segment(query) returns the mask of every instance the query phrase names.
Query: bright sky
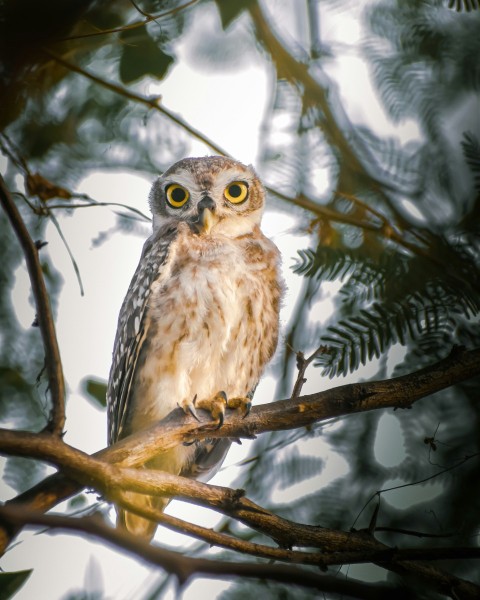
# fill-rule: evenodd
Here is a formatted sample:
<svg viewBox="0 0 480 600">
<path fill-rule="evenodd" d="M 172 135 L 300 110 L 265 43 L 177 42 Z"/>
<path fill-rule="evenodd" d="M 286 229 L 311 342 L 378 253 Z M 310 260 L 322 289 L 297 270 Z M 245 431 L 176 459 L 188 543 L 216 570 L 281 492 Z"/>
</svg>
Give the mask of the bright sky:
<svg viewBox="0 0 480 600">
<path fill-rule="evenodd" d="M 93 208 L 76 211 L 73 216 L 58 216 L 62 229 L 78 262 L 85 288 L 85 297 L 81 297 L 69 257 L 54 227 L 48 229 L 48 250 L 57 270 L 65 277 L 57 318 L 58 335 L 70 396 L 67 409 L 67 442 L 88 452 L 93 452 L 106 445 L 106 416 L 81 398 L 81 379 L 89 374 L 107 379 L 118 312 L 141 251 L 144 237 L 114 234 L 104 244 L 93 246 L 99 231 L 107 231 L 116 224 L 111 209 Z M 274 74 L 260 53 L 243 59 L 234 75 L 199 68 L 194 54 L 201 35 L 213 35 L 218 26 L 218 17 L 211 6 L 200 22 L 196 20 L 185 40 L 174 48 L 179 61 L 164 82 L 145 86 L 144 93 L 162 93 L 163 103 L 243 162 L 255 164 L 262 122 L 269 100 L 267 90 Z M 106 597 L 122 600 L 140 597 L 140 590 L 146 581 L 153 585 L 157 577 L 150 568 L 105 547 L 72 536 L 23 534 L 19 539 L 23 541 L 8 552 L 2 562 L 2 568 L 9 571 L 35 567 L 33 575 L 17 596 L 17 600 L 50 600 L 62 597 L 74 587 L 90 592 L 104 588 Z M 361 33 L 352 6 L 348 16 L 344 15 L 340 24 L 326 28 L 322 36 L 345 44 L 345 52 L 329 69 L 339 82 L 340 92 L 352 119 L 373 121 L 383 132 L 390 127 L 370 90 L 367 69 L 355 53 L 355 42 Z M 147 197 L 151 182 L 134 173 L 111 173 L 97 171 L 81 182 L 78 189 L 101 201 L 122 202 L 147 211 Z M 288 288 L 282 319 L 285 324 L 293 308 L 302 278 L 291 274 L 292 259 L 298 248 L 308 247 L 308 239 L 290 234 L 295 219 L 286 213 L 267 210 L 262 228 L 281 249 Z M 324 456 L 327 465 L 321 475 L 301 483 L 281 495 L 275 491 L 275 500 L 296 497 L 345 472 L 347 464 L 318 439 L 301 445 L 301 452 Z M 33 310 L 28 301 L 30 287 L 24 267 L 18 270 L 13 296 L 19 320 L 27 328 L 32 322 Z M 290 11 L 295 3 L 284 0 L 272 0 L 267 4 L 285 17 L 278 22 L 294 37 L 302 36 L 302 19 Z M 182 597 L 186 600 L 196 600 L 199 596 L 214 598 L 227 585 L 223 582 L 198 580 L 185 590 Z M 257 403 L 273 400 L 274 380 L 267 374 L 256 392 Z M 244 443 L 242 447 L 235 445 L 224 464 L 233 465 L 246 456 L 250 444 Z M 228 485 L 239 471 L 231 466 L 219 472 L 215 482 Z M 331 386 L 316 373 L 311 373 L 305 391 Z M 172 503 L 168 509 L 180 517 L 191 518 L 192 506 Z M 197 510 L 197 521 L 212 527 L 218 518 L 210 512 Z M 162 541 L 178 547 L 179 538 L 163 530 L 157 535 Z M 318 319 L 324 319 L 333 306 L 328 299 L 318 307 Z M 189 155 L 209 154 L 199 142 L 192 141 Z M 401 128 L 404 139 L 416 136 L 418 132 L 408 123 Z M 229 37 L 244 26 L 242 20 L 230 30 Z M 250 93 L 228 94 L 228 100 L 224 90 L 246 90 Z M 14 495 L 12 490 L 2 490 L 2 497 Z M 172 588 L 168 598 L 176 597 Z"/>
</svg>

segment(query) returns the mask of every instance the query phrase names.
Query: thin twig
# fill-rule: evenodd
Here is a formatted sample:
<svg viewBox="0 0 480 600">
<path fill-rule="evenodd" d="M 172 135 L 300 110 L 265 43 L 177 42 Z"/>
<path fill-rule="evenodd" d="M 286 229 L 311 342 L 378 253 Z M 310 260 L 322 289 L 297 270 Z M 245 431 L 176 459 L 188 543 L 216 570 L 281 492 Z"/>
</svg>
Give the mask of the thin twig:
<svg viewBox="0 0 480 600">
<path fill-rule="evenodd" d="M 299 351 L 295 353 L 298 372 L 297 378 L 292 392 L 291 399 L 296 400 L 300 394 L 304 384 L 308 380 L 304 377 L 307 368 L 313 361 L 317 357 L 328 350 L 326 346 L 321 345 L 310 357 L 306 358 L 303 352 Z"/>
<path fill-rule="evenodd" d="M 373 493 L 371 497 L 367 500 L 355 519 L 352 528 L 353 528 L 363 512 L 371 501 L 376 497 L 380 497 L 384 493 L 418 485 L 420 485 L 436 478 L 450 471 L 455 470 L 470 460 L 480 456 L 480 453 L 475 453 L 471 455 L 467 455 L 461 460 L 448 467 L 443 468 L 429 476 L 423 478 L 419 480 L 379 490 Z"/>
<path fill-rule="evenodd" d="M 52 313 L 37 249 L 14 202 L 7 188 L 3 179 L 0 174 L 0 200 L 24 253 L 31 283 L 36 306 L 38 321 L 43 341 L 52 405 L 52 412 L 46 429 L 57 435 L 62 435 L 65 421 L 65 386 L 61 361 Z"/>
<path fill-rule="evenodd" d="M 72 263 L 74 271 L 76 275 L 80 290 L 80 293 L 83 298 L 84 294 L 84 288 L 79 267 L 67 241 L 65 237 L 58 221 L 52 212 L 48 214 L 57 231 L 66 249 Z"/>
<path fill-rule="evenodd" d="M 123 96 L 128 99 L 144 105 L 166 116 L 172 121 L 181 127 L 196 139 L 202 142 L 207 146 L 220 155 L 229 156 L 227 152 L 196 129 L 191 126 L 180 117 L 176 115 L 171 111 L 163 107 L 160 103 L 160 97 L 149 97 L 143 96 L 117 84 L 103 79 L 80 67 L 70 62 L 48 49 L 44 48 L 43 51 L 54 60 L 69 70 L 77 73 L 99 85 L 115 93 Z"/>
<path fill-rule="evenodd" d="M 200 0 L 191 0 L 184 4 L 158 14 L 159 15 L 149 15 L 146 19 L 137 21 L 124 26 L 83 34 L 81 34 L 65 37 L 55 41 L 55 43 L 81 39 L 111 34 L 115 33 L 119 33 L 137 28 L 142 27 L 153 21 L 175 14 L 198 2 Z"/>
<path fill-rule="evenodd" d="M 96 201 L 90 198 L 88 203 L 82 204 L 47 204 L 49 210 L 64 209 L 75 209 L 92 207 L 96 206 L 101 207 L 109 207 L 111 206 L 120 207 L 130 211 L 136 214 L 142 218 L 142 221 L 151 222 L 151 218 L 141 211 L 131 206 L 125 204 L 113 202 L 104 202 Z M 72 196 L 80 199 L 84 199 L 84 194 L 78 195 L 72 194 Z"/>
</svg>

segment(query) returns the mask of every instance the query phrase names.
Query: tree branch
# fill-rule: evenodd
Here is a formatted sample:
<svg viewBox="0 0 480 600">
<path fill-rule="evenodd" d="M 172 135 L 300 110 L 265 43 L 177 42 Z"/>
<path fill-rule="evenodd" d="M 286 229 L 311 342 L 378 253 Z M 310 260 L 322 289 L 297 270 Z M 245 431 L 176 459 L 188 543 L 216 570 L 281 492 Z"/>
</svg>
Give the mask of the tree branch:
<svg viewBox="0 0 480 600">
<path fill-rule="evenodd" d="M 288 65 L 287 71 L 295 73 L 306 92 L 320 97 L 319 102 L 326 117 L 325 127 L 329 133 L 330 142 L 341 150 L 355 166 L 355 169 L 370 177 L 375 181 L 373 174 L 367 173 L 366 168 L 353 152 L 346 137 L 338 126 L 326 100 L 326 92 L 309 73 L 306 66 L 297 62 L 274 36 L 258 6 L 253 6 L 251 12 L 257 27 L 262 32 L 261 37 L 279 65 Z M 293 197 L 284 194 L 267 184 L 264 189 L 285 202 L 302 208 L 320 217 L 340 223 L 344 223 L 367 231 L 371 231 L 396 243 L 414 253 L 425 257 L 442 267 L 442 263 L 433 255 L 419 246 L 406 241 L 391 225 L 386 226 L 387 220 L 382 216 L 380 225 L 366 221 L 361 221 L 355 217 L 321 205 L 304 194 Z M 231 156 L 228 152 L 173 112 L 161 105 L 159 97 L 149 97 L 143 96 L 117 84 L 103 79 L 65 59 L 49 49 L 44 48 L 44 52 L 54 60 L 66 68 L 115 93 L 137 103 L 142 104 L 164 115 L 194 138 L 200 141 L 216 153 L 225 156 Z M 380 184 L 385 187 L 389 185 L 387 181 L 376 182 L 378 191 L 380 191 Z M 378 175 L 379 169 L 376 167 L 371 170 Z M 369 153 L 363 148 L 363 156 Z M 372 162 L 376 161 L 371 157 Z"/>
<path fill-rule="evenodd" d="M 201 424 L 193 423 L 179 410 L 145 432 L 131 436 L 91 457 L 69 446 L 59 439 L 47 434 L 33 434 L 25 432 L 0 431 L 0 449 L 3 453 L 30 456 L 46 460 L 60 467 L 84 485 L 92 485 L 109 497 L 119 489 L 131 489 L 142 493 L 174 495 L 222 512 L 267 535 L 285 547 L 320 547 L 325 552 L 341 552 L 348 549 L 348 558 L 356 563 L 355 553 L 366 553 L 372 561 L 397 573 L 414 573 L 435 589 L 442 590 L 471 585 L 432 567 L 407 561 L 408 552 L 400 559 L 392 559 L 392 550 L 372 538 L 358 533 L 333 530 L 291 522 L 273 514 L 244 497 L 242 491 L 204 484 L 197 481 L 147 469 L 138 470 L 127 468 L 144 463 L 154 455 L 191 438 L 249 436 L 254 432 L 296 428 L 336 416 L 387 407 L 409 407 L 420 398 L 480 373 L 480 350 L 456 349 L 444 360 L 418 372 L 391 380 L 341 386 L 325 392 L 300 397 L 296 400 L 285 400 L 254 408 L 245 421 L 238 416 L 228 417 L 221 430 L 213 431 L 211 422 L 204 417 Z M 46 510 L 65 497 L 54 488 L 61 476 L 57 475 L 17 498 L 13 503 L 23 502 L 24 509 L 33 506 Z M 60 481 L 60 491 L 69 494 L 78 491 L 81 486 L 63 477 Z M 4 531 L 6 542 L 16 531 Z M 116 462 L 116 466 L 108 465 L 103 461 Z"/>
<path fill-rule="evenodd" d="M 251 578 L 264 578 L 274 581 L 314 588 L 326 592 L 335 592 L 355 598 L 375 599 L 385 598 L 388 593 L 388 598 L 409 598 L 404 589 L 399 589 L 386 585 L 372 585 L 325 575 L 319 575 L 313 571 L 291 566 L 262 563 L 232 562 L 189 557 L 181 553 L 161 548 L 147 543 L 135 536 L 108 526 L 97 517 L 72 518 L 59 515 L 47 515 L 37 512 L 9 506 L 0 508 L 0 519 L 8 526 L 12 525 L 19 526 L 31 525 L 78 532 L 97 538 L 134 555 L 175 575 L 181 585 L 186 584 L 192 578 L 204 576 L 221 578 L 236 576 Z"/>
<path fill-rule="evenodd" d="M 200 416 L 200 424 L 185 417 L 179 408 L 159 423 L 143 431 L 124 439 L 107 450 L 109 459 L 124 466 L 132 466 L 144 463 L 159 451 L 159 439 L 162 450 L 167 450 L 184 442 L 215 437 L 248 438 L 264 432 L 296 429 L 333 418 L 371 410 L 390 408 L 411 408 L 414 403 L 429 395 L 480 374 L 480 349 L 468 351 L 462 348 L 455 348 L 447 358 L 419 371 L 399 377 L 385 380 L 350 384 L 313 394 L 301 396 L 295 400 L 282 400 L 254 407 L 247 419 L 235 414 L 228 417 L 218 431 L 207 416 Z"/>
<path fill-rule="evenodd" d="M 155 15 L 148 15 L 145 19 L 134 22 L 120 27 L 108 29 L 82 34 L 73 35 L 56 40 L 56 42 L 62 42 L 82 39 L 101 36 L 135 29 L 146 25 L 151 22 L 173 15 L 185 9 L 198 2 L 200 0 L 190 0 L 184 4 Z"/>
<path fill-rule="evenodd" d="M 379 544 L 377 549 L 372 551 L 369 547 L 358 551 L 347 549 L 352 539 L 350 534 L 339 546 L 338 550 L 318 553 L 272 547 L 262 544 L 254 543 L 184 521 L 155 508 L 147 507 L 143 504 L 139 506 L 126 498 L 125 494 L 119 492 L 113 499 L 114 503 L 129 511 L 156 522 L 174 531 L 189 535 L 209 544 L 219 546 L 226 549 L 265 558 L 282 561 L 321 567 L 348 564 L 357 564 L 369 562 L 383 563 L 387 565 L 395 561 L 416 560 L 426 561 L 439 560 L 480 559 L 480 547 L 473 547 L 399 548 L 392 548 Z M 301 546 L 301 539 L 296 546 Z"/>
<path fill-rule="evenodd" d="M 51 436 L 5 430 L 0 430 L 0 453 L 37 457 L 58 465 L 60 460 L 63 468 L 75 468 L 81 456 L 82 461 L 94 460 L 101 465 L 103 460 L 124 467 L 133 467 L 143 464 L 156 455 L 186 441 L 215 437 L 249 438 L 256 434 L 269 431 L 295 429 L 340 416 L 370 410 L 388 408 L 409 408 L 418 400 L 435 392 L 480 374 L 480 349 L 467 351 L 458 347 L 445 359 L 420 371 L 394 379 L 345 385 L 315 394 L 301 396 L 295 400 L 283 400 L 255 407 L 246 419 L 238 415 L 228 415 L 221 429 L 217 430 L 207 416 L 200 411 L 200 423 L 188 417 L 179 409 L 148 429 L 132 435 L 90 457 L 66 444 L 59 445 Z M 48 510 L 58 502 L 79 490 L 78 484 L 55 474 L 18 497 L 18 501 L 39 509 Z M 199 483 L 189 480 L 192 485 Z"/>
<path fill-rule="evenodd" d="M 103 79 L 84 69 L 70 62 L 48 49 L 44 48 L 43 51 L 54 60 L 69 70 L 78 74 L 107 89 L 128 99 L 144 105 L 166 116 L 172 121 L 188 132 L 191 136 L 200 141 L 215 152 L 221 155 L 228 156 L 228 153 L 215 143 L 174 113 L 160 104 L 160 97 L 151 97 L 143 96 L 117 84 Z"/>
<path fill-rule="evenodd" d="M 0 174 L 0 202 L 21 245 L 25 258 L 36 306 L 38 322 L 42 338 L 45 354 L 45 358 L 52 404 L 52 410 L 47 429 L 57 435 L 62 435 L 65 421 L 65 387 L 60 355 L 51 308 L 38 255 L 38 251 L 8 190 L 3 179 Z"/>
<path fill-rule="evenodd" d="M 390 174 L 383 169 L 377 158 L 368 147 L 358 136 L 336 93 L 334 86 L 326 84 L 328 77 L 325 72 L 321 72 L 321 78 L 312 76 L 308 65 L 297 60 L 270 25 L 272 20 L 267 18 L 259 2 L 255 0 L 249 6 L 249 12 L 253 22 L 258 39 L 269 54 L 279 74 L 284 77 L 300 90 L 303 106 L 319 106 L 322 117 L 318 124 L 330 145 L 337 149 L 342 158 L 340 164 L 345 173 L 342 178 L 343 182 L 353 179 L 359 187 L 362 181 L 374 190 L 381 198 L 400 222 L 405 223 L 398 211 L 393 207 L 389 193 L 405 195 L 405 190 L 393 185 Z M 465 284 L 462 274 L 439 259 L 436 252 L 405 240 L 383 216 L 379 225 L 366 221 L 360 221 L 351 215 L 338 213 L 328 207 L 324 207 L 302 194 L 293 199 L 277 192 L 273 189 L 267 188 L 271 192 L 283 199 L 315 213 L 328 219 L 349 224 L 367 231 L 373 231 L 383 238 L 393 241 L 410 252 L 428 259 L 439 268 L 444 269 L 448 267 L 449 274 Z M 338 190 L 339 195 L 348 196 L 349 189 Z"/>
</svg>

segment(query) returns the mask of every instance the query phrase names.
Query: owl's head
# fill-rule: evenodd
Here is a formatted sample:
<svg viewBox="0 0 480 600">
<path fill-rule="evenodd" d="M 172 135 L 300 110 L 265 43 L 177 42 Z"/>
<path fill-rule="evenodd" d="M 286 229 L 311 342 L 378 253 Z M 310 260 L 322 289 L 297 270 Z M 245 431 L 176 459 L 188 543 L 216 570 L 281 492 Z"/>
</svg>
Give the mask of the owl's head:
<svg viewBox="0 0 480 600">
<path fill-rule="evenodd" d="M 265 190 L 251 166 L 246 166 L 232 159 L 219 156 L 197 158 L 186 158 L 174 164 L 154 182 L 150 195 L 150 204 L 153 216 L 153 227 L 155 231 L 165 223 L 175 221 L 182 221 L 188 223 L 192 231 L 199 235 L 224 235 L 228 237 L 236 237 L 247 233 L 260 224 L 265 200 Z"/>
</svg>

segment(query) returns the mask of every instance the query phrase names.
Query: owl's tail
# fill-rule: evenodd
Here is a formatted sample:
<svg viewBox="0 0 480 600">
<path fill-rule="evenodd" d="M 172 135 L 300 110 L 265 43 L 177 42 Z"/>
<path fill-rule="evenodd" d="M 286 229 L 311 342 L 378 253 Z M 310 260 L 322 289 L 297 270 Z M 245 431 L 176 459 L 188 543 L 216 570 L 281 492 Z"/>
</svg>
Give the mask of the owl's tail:
<svg viewBox="0 0 480 600">
<path fill-rule="evenodd" d="M 151 541 L 158 526 L 157 522 L 151 520 L 121 509 L 117 509 L 117 520 L 116 522 L 117 528 L 126 530 L 133 535 L 143 538 L 147 541 Z M 124 497 L 130 502 L 134 503 L 140 508 L 152 508 L 163 511 L 169 502 L 169 498 L 156 497 L 130 492 L 125 492 Z"/>
</svg>

